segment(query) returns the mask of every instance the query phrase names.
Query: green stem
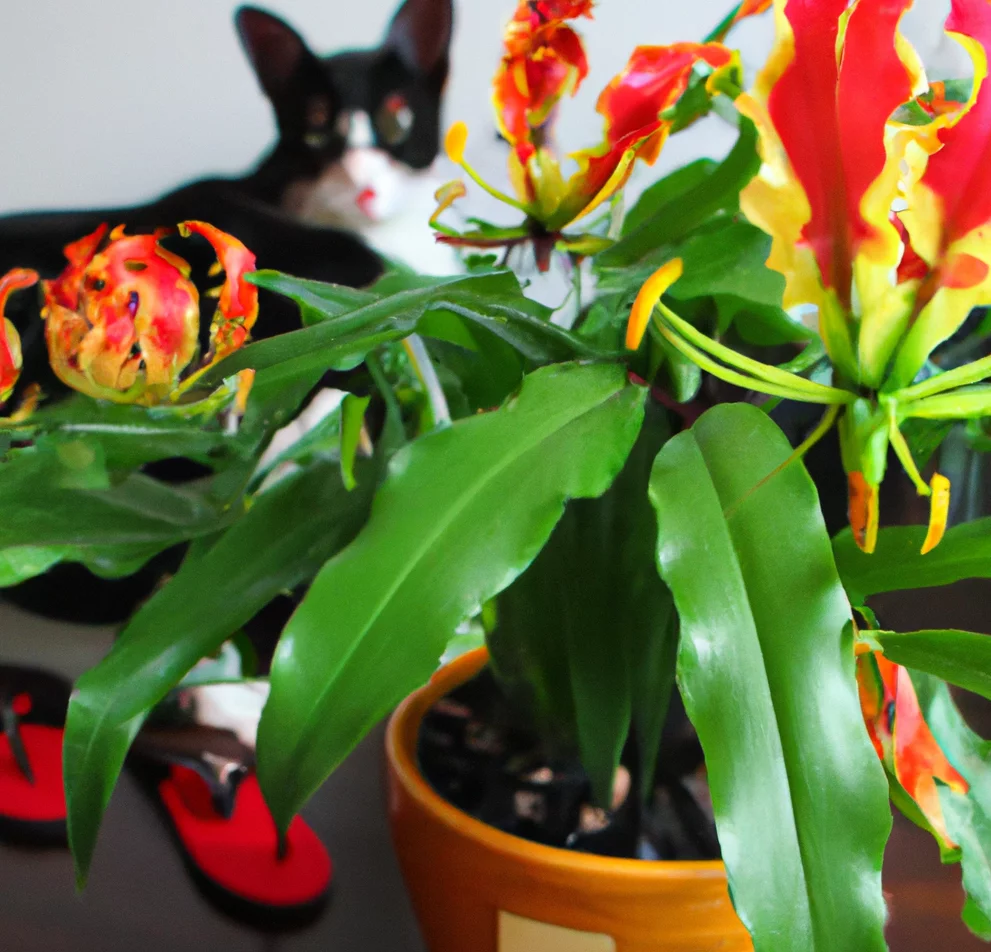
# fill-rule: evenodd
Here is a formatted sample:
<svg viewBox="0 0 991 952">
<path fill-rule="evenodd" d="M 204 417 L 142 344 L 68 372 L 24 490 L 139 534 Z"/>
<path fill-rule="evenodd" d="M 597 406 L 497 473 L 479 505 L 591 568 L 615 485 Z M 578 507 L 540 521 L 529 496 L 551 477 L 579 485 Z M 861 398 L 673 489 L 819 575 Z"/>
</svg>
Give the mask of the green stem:
<svg viewBox="0 0 991 952">
<path fill-rule="evenodd" d="M 850 402 L 843 391 L 836 392 L 844 395 L 844 399 L 813 398 L 806 394 L 756 378 L 747 376 L 725 367 L 710 358 L 678 335 L 663 322 L 656 320 L 656 311 L 654 325 L 666 340 L 681 353 L 704 370 L 728 383 L 750 390 L 797 401 L 830 405 Z"/>
<path fill-rule="evenodd" d="M 989 356 L 927 379 L 917 384 L 900 389 L 889 395 L 896 401 L 903 403 L 943 393 L 956 387 L 977 383 L 991 376 L 991 356 Z"/>
<path fill-rule="evenodd" d="M 736 4 L 729 14 L 707 35 L 703 41 L 705 43 L 720 41 L 725 37 L 743 6 L 742 2 Z"/>
<path fill-rule="evenodd" d="M 810 381 L 797 375 L 752 359 L 707 337 L 686 321 L 682 319 L 661 302 L 657 306 L 666 319 L 680 335 L 696 347 L 707 352 L 723 362 L 762 381 L 805 395 L 794 399 L 802 399 L 806 402 L 829 404 L 851 403 L 857 397 L 851 392 Z"/>
<path fill-rule="evenodd" d="M 898 423 L 898 405 L 896 400 L 892 399 L 887 402 L 889 433 L 889 440 L 906 473 L 915 485 L 919 494 L 923 496 L 931 496 L 931 489 L 925 482 L 919 472 L 906 440 L 900 430 Z"/>
</svg>

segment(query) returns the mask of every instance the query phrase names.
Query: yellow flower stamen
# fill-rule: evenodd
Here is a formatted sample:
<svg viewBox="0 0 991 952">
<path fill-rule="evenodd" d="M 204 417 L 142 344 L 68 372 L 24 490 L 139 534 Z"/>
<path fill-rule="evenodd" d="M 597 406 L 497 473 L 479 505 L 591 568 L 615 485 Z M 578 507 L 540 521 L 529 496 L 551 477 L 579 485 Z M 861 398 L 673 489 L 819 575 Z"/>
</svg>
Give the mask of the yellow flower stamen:
<svg viewBox="0 0 991 952">
<path fill-rule="evenodd" d="M 439 205 L 429 220 L 431 226 L 436 226 L 441 215 L 458 200 L 467 194 L 467 189 L 463 181 L 456 179 L 440 187 L 436 192 L 434 196 Z"/>
<path fill-rule="evenodd" d="M 931 491 L 930 522 L 927 535 L 920 553 L 924 555 L 931 551 L 940 543 L 946 530 L 951 490 L 950 480 L 936 472 L 932 478 L 930 485 Z"/>
<path fill-rule="evenodd" d="M 445 151 L 449 159 L 457 165 L 462 165 L 464 161 L 464 155 L 468 137 L 468 126 L 462 121 L 454 123 L 449 129 L 445 138 Z"/>
<path fill-rule="evenodd" d="M 454 123 L 450 128 L 445 138 L 445 152 L 450 160 L 461 167 L 471 179 L 489 194 L 498 200 L 515 208 L 525 213 L 529 212 L 525 205 L 488 184 L 465 160 L 464 156 L 468 135 L 468 127 L 464 122 L 460 121 Z"/>
<path fill-rule="evenodd" d="M 661 266 L 643 285 L 632 308 L 627 328 L 626 347 L 631 350 L 637 350 L 642 341 L 654 310 L 663 295 L 683 275 L 683 261 L 679 258 L 675 258 Z"/>
</svg>

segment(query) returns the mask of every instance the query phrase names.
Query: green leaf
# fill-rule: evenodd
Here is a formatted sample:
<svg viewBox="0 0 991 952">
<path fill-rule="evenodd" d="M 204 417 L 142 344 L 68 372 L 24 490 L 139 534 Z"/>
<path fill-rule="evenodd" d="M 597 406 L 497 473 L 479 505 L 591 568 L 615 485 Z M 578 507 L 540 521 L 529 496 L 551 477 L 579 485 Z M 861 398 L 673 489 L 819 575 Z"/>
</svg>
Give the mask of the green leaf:
<svg viewBox="0 0 991 952">
<path fill-rule="evenodd" d="M 114 469 L 132 469 L 149 462 L 174 457 L 178 457 L 217 462 L 218 455 L 240 450 L 242 441 L 232 440 L 215 419 L 190 419 L 180 416 L 173 407 L 149 408 L 116 405 L 79 395 L 48 408 L 44 406 L 26 422 L 28 431 L 56 433 L 61 440 L 78 441 L 101 448 L 107 466 Z"/>
<path fill-rule="evenodd" d="M 948 530 L 939 546 L 927 555 L 919 554 L 927 533 L 925 526 L 892 527 L 880 529 L 876 551 L 871 555 L 863 553 L 856 545 L 849 529 L 837 534 L 833 544 L 837 568 L 854 605 L 864 604 L 870 596 L 886 592 L 948 585 L 964 579 L 991 577 L 991 517 L 956 526 Z"/>
<path fill-rule="evenodd" d="M 225 511 L 210 499 L 211 481 L 174 487 L 139 474 L 130 475 L 120 483 L 104 490 L 60 489 L 66 468 L 63 461 L 50 445 L 39 445 L 11 453 L 6 462 L 0 464 L 0 497 L 4 502 L 4 516 L 0 524 L 0 550 L 16 547 L 72 547 L 167 546 L 214 532 L 236 519 L 237 511 Z"/>
<path fill-rule="evenodd" d="M 940 785 L 939 792 L 940 801 L 949 835 L 958 846 L 961 852 L 964 886 L 967 896 L 967 906 L 962 913 L 963 920 L 968 927 L 986 941 L 991 939 L 988 915 L 991 907 L 991 817 L 983 811 L 978 803 L 969 796 L 957 793 L 946 786 Z"/>
<path fill-rule="evenodd" d="M 991 636 L 983 634 L 957 630 L 926 630 L 907 633 L 898 633 L 887 631 L 871 632 L 871 637 L 879 643 L 887 657 L 894 663 L 930 674 L 964 689 L 991 699 Z"/>
<path fill-rule="evenodd" d="M 702 158 L 677 169 L 655 183 L 644 191 L 632 208 L 628 210 L 623 221 L 622 237 L 629 235 L 660 214 L 673 203 L 678 202 L 708 181 L 719 164 L 710 158 Z"/>
<path fill-rule="evenodd" d="M 61 562 L 77 562 L 83 564 L 95 575 L 109 579 L 120 578 L 136 573 L 152 558 L 168 546 L 161 544 L 144 545 L 140 544 L 129 546 L 104 546 L 98 547 L 76 546 L 23 546 L 0 550 L 0 588 L 9 587 L 42 574 Z"/>
<path fill-rule="evenodd" d="M 338 287 L 294 278 L 274 272 L 258 272 L 253 276 L 255 283 L 288 296 L 310 312 L 311 326 L 252 344 L 222 362 L 205 380 L 206 384 L 248 367 L 260 370 L 282 364 L 294 372 L 323 368 L 349 360 L 352 366 L 378 345 L 403 338 L 418 330 L 420 321 L 436 311 L 448 311 L 468 322 L 479 324 L 532 360 L 547 361 L 565 360 L 578 356 L 603 356 L 583 339 L 547 321 L 547 309 L 525 298 L 515 277 L 506 271 L 434 280 L 429 287 L 406 289 L 380 297 L 368 298 L 345 295 L 355 306 L 345 311 Z M 324 319 L 313 323 L 325 307 Z"/>
<path fill-rule="evenodd" d="M 176 576 L 137 612 L 104 660 L 78 681 L 67 718 L 64 757 L 70 842 L 80 883 L 86 879 L 101 820 L 131 742 L 149 710 L 203 657 L 210 654 L 279 593 L 307 581 L 330 556 L 353 537 L 365 520 L 374 484 L 373 473 L 366 473 L 359 490 L 349 494 L 343 487 L 337 462 L 328 462 L 289 477 L 258 497 L 246 514 L 208 549 L 190 555 Z"/>
<path fill-rule="evenodd" d="M 672 596 L 654 571 L 652 554 L 656 538 L 656 519 L 647 498 L 647 484 L 653 460 L 670 431 L 665 411 L 653 406 L 625 467 L 608 492 L 599 499 L 572 501 L 535 562 L 498 599 L 498 625 L 488 638 L 493 669 L 514 710 L 523 711 L 555 755 L 580 756 L 600 805 L 610 806 L 615 771 L 635 719 L 642 755 L 643 785 L 649 789 L 673 681 L 674 614 Z"/>
<path fill-rule="evenodd" d="M 681 623 L 677 682 L 703 746 L 721 846 L 736 910 L 753 937 L 756 952 L 862 952 L 885 949 L 881 865 L 891 821 L 886 779 L 863 724 L 855 679 L 850 610 L 834 566 L 814 486 L 801 464 L 793 464 L 763 482 L 792 453 L 786 437 L 757 407 L 739 404 L 715 407 L 661 450 L 651 479 L 651 494 L 659 519 L 658 566 L 673 592 Z"/>
<path fill-rule="evenodd" d="M 369 524 L 353 544 L 324 567 L 283 634 L 272 668 L 272 694 L 259 727 L 259 777 L 278 824 L 282 829 L 359 740 L 400 698 L 428 680 L 457 626 L 512 582 L 540 552 L 569 499 L 603 494 L 624 463 L 642 422 L 643 389 L 629 386 L 621 365 L 569 365 L 547 367 L 528 376 L 519 395 L 499 410 L 459 421 L 403 447 L 391 461 L 390 475 L 378 493 Z"/>
<path fill-rule="evenodd" d="M 912 678 L 925 719 L 937 742 L 952 764 L 968 782 L 970 788 L 965 796 L 944 788 L 940 788 L 940 799 L 950 835 L 960 847 L 964 889 L 969 897 L 961 915 L 965 924 L 981 938 L 991 938 L 991 825 L 991 745 L 972 731 L 955 705 L 947 685 L 936 677 L 912 671 Z"/>
<path fill-rule="evenodd" d="M 761 164 L 757 149 L 758 138 L 756 128 L 748 119 L 741 119 L 739 138 L 729 155 L 705 177 L 684 188 L 670 189 L 667 201 L 660 202 L 638 227 L 634 228 L 612 247 L 596 257 L 596 267 L 604 269 L 629 267 L 660 248 L 676 243 L 721 211 L 732 211 L 738 208 L 739 191 L 758 173 Z"/>
</svg>

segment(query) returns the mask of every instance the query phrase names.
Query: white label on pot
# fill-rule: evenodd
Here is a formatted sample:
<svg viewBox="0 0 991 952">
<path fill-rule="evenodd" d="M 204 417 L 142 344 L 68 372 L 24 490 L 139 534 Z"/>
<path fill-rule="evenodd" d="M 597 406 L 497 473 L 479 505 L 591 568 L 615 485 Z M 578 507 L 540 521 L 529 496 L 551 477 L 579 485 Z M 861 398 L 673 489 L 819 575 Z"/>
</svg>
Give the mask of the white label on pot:
<svg viewBox="0 0 991 952">
<path fill-rule="evenodd" d="M 616 952 L 616 941 L 605 934 L 581 932 L 524 918 L 502 911 L 499 918 L 499 937 L 498 952 Z"/>
</svg>

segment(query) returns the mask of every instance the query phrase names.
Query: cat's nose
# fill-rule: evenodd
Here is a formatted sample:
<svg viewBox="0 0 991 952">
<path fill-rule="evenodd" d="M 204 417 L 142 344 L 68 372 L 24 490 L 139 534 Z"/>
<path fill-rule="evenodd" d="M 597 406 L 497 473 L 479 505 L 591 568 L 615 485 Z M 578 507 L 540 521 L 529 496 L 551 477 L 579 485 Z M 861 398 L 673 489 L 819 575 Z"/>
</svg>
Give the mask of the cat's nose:
<svg viewBox="0 0 991 952">
<path fill-rule="evenodd" d="M 367 187 L 360 191 L 356 199 L 356 204 L 361 212 L 369 218 L 375 218 L 374 209 L 376 197 L 376 193 L 373 188 Z"/>
</svg>

